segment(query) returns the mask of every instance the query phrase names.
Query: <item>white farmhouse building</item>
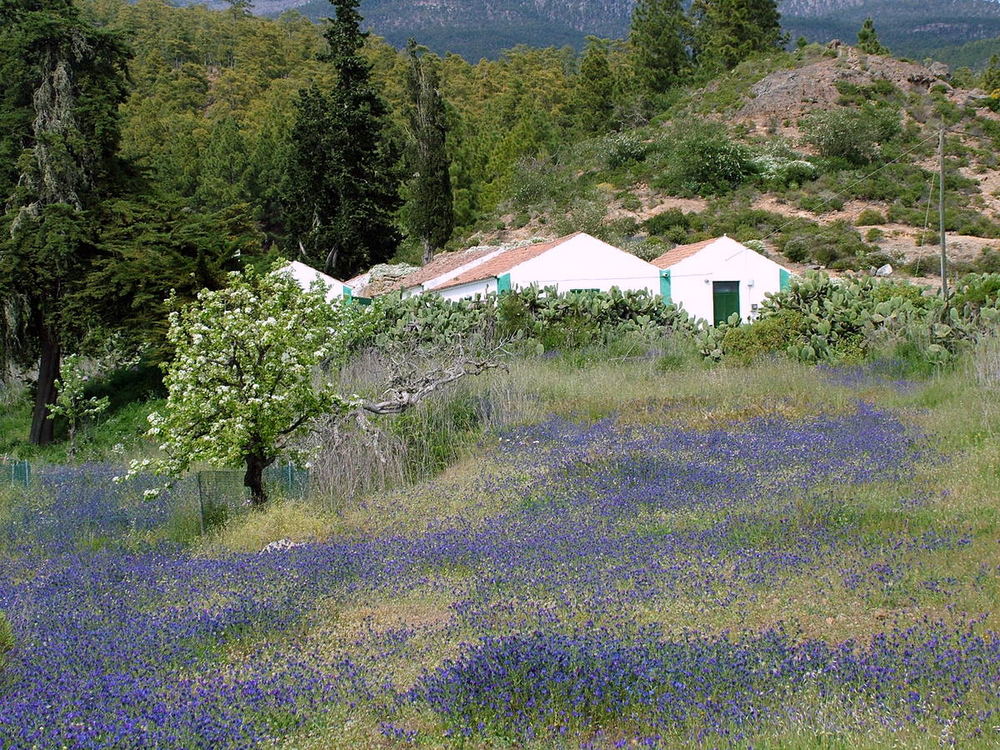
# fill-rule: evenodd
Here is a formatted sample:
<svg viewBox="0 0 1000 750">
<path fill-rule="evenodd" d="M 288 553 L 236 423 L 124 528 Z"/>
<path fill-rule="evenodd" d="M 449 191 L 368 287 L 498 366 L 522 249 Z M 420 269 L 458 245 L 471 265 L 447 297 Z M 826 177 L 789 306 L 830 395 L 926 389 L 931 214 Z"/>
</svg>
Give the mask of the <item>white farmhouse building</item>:
<svg viewBox="0 0 1000 750">
<path fill-rule="evenodd" d="M 352 288 L 344 283 L 307 265 L 297 261 L 291 261 L 279 271 L 288 275 L 297 282 L 299 286 L 305 290 L 309 290 L 316 281 L 320 281 L 327 291 L 326 296 L 328 301 L 340 298 L 352 298 Z"/>
<path fill-rule="evenodd" d="M 660 291 L 665 301 L 675 303 L 694 317 L 715 324 L 727 320 L 734 311 L 745 321 L 754 318 L 767 293 L 773 293 L 786 288 L 792 275 L 787 269 L 740 243 L 724 236 L 697 243 L 677 246 L 651 262 L 660 269 Z"/>
<path fill-rule="evenodd" d="M 624 290 L 646 289 L 653 293 L 659 293 L 659 270 L 648 262 L 584 233 L 576 233 L 555 240 L 487 253 L 447 279 L 430 283 L 425 288 L 453 300 L 532 286 L 555 287 L 561 293 L 577 290 L 594 290 L 607 291 L 614 287 Z"/>
<path fill-rule="evenodd" d="M 373 297 L 393 292 L 399 292 L 403 298 L 409 297 L 436 288 L 477 265 L 503 252 L 503 248 L 495 246 L 482 246 L 460 251 L 441 253 L 435 256 L 425 265 L 401 274 L 376 280 L 371 270 L 356 277 L 350 282 L 358 296 Z"/>
</svg>

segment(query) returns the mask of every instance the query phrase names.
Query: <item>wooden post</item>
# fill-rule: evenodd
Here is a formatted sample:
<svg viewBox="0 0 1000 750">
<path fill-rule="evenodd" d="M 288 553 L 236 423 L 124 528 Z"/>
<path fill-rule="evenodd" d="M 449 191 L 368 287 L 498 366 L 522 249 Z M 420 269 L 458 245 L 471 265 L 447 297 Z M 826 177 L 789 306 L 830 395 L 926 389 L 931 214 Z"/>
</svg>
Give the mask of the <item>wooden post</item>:
<svg viewBox="0 0 1000 750">
<path fill-rule="evenodd" d="M 942 127 L 939 138 L 939 213 L 940 235 L 940 268 L 942 284 L 942 294 L 946 307 L 949 297 L 947 274 L 946 234 L 945 227 L 945 153 L 944 149 L 945 143 L 945 129 Z"/>
</svg>

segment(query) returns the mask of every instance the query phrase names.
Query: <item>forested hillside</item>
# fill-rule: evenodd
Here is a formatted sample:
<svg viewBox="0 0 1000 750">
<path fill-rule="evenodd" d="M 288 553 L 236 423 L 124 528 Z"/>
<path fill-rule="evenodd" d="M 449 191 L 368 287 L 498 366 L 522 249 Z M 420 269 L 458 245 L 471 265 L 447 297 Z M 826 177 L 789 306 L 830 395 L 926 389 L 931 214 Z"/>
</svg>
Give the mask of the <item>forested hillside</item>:
<svg viewBox="0 0 1000 750">
<path fill-rule="evenodd" d="M 1000 185 L 995 177 L 1000 130 L 1000 59 L 980 74 L 957 70 L 954 76 L 888 57 L 878 38 L 881 22 L 866 30 L 861 48 L 806 45 L 787 53 L 773 3 L 743 0 L 756 14 L 731 15 L 718 0 L 699 0 L 688 15 L 677 1 L 643 0 L 628 43 L 592 39 L 584 50 L 523 47 L 473 65 L 455 54 L 440 58 L 416 45 L 403 51 L 364 33 L 354 0 L 332 2 L 336 22 L 318 26 L 297 12 L 267 20 L 241 8 L 173 7 L 160 0 L 87 0 L 80 11 L 68 1 L 57 11 L 4 10 L 11 23 L 3 27 L 3 91 L 0 190 L 7 198 L 0 289 L 5 303 L 3 358 L 41 369 L 37 429 L 46 426 L 44 404 L 53 397 L 62 352 L 88 350 L 118 335 L 156 357 L 163 351 L 167 296 L 188 301 L 199 289 L 221 287 L 228 271 L 269 264 L 276 256 L 298 259 L 344 280 L 379 263 L 425 260 L 438 250 L 586 231 L 645 258 L 655 257 L 673 245 L 725 234 L 802 265 L 844 270 L 892 265 L 917 275 L 932 272 L 938 131 L 946 126 L 945 227 L 958 268 L 993 269 L 1000 237 Z"/>
<path fill-rule="evenodd" d="M 360 9 L 374 31 L 399 48 L 412 36 L 438 53 L 453 52 L 474 61 L 484 56 L 493 57 L 518 44 L 537 46 L 571 45 L 580 50 L 587 34 L 616 39 L 626 34 L 635 0 L 417 0 L 365 0 Z M 850 42 L 862 20 L 869 15 L 881 20 L 884 41 L 898 54 L 921 59 L 942 48 L 962 45 L 972 41 L 1000 37 L 1000 3 L 992 0 L 836 0 L 827 3 L 816 0 L 785 0 L 779 3 L 784 25 L 792 40 L 803 34 L 808 40 L 823 43 L 835 38 Z M 252 5 L 255 13 L 272 17 L 292 8 L 317 21 L 331 15 L 326 0 L 259 0 Z M 982 68 L 989 55 L 975 60 L 963 60 L 959 63 Z M 227 7 L 223 0 L 215 0 L 208 5 L 218 8 Z"/>
</svg>

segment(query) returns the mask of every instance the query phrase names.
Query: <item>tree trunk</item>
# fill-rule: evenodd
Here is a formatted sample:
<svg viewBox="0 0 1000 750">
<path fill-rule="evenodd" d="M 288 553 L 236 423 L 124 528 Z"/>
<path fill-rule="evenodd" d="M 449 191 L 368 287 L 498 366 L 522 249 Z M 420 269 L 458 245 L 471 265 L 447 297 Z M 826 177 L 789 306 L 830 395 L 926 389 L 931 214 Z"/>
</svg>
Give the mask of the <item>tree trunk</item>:
<svg viewBox="0 0 1000 750">
<path fill-rule="evenodd" d="M 54 403 L 57 396 L 55 382 L 59 377 L 60 371 L 61 350 L 57 336 L 49 327 L 45 325 L 41 338 L 41 351 L 37 381 L 37 390 L 29 438 L 30 443 L 41 446 L 50 444 L 53 439 L 53 423 L 49 407 Z"/>
<path fill-rule="evenodd" d="M 244 478 L 244 486 L 250 490 L 250 500 L 252 505 L 256 507 L 262 507 L 268 500 L 263 480 L 263 472 L 273 460 L 267 460 L 260 452 L 246 456 L 246 470 Z"/>
<path fill-rule="evenodd" d="M 422 249 L 422 261 L 424 265 L 430 263 L 434 256 L 434 248 L 432 247 L 429 239 L 425 237 L 421 239 Z"/>
</svg>

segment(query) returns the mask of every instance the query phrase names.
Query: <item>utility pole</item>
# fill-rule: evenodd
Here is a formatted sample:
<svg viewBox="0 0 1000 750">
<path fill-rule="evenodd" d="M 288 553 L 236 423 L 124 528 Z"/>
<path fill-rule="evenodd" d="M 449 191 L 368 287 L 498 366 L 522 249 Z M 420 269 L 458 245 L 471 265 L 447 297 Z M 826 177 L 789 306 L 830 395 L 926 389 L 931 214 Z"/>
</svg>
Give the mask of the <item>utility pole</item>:
<svg viewBox="0 0 1000 750">
<path fill-rule="evenodd" d="M 942 286 L 942 295 L 946 306 L 949 298 L 947 275 L 947 265 L 945 219 L 945 144 L 945 130 L 942 126 L 939 137 L 939 213 L 940 235 L 940 267 Z"/>
</svg>

